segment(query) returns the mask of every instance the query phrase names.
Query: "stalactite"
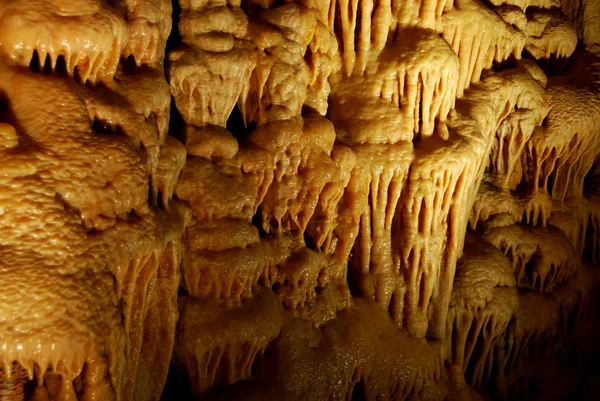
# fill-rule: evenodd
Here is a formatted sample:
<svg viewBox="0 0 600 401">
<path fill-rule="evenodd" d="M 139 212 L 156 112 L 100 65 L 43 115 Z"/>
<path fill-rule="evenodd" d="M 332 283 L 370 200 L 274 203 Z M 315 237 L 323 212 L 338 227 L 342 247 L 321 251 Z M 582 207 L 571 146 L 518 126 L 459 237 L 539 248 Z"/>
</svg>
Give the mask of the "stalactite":
<svg viewBox="0 0 600 401">
<path fill-rule="evenodd" d="M 239 299 L 252 296 L 258 282 L 263 279 L 265 283 L 272 283 L 275 276 L 274 269 L 288 257 L 291 252 L 291 239 L 284 236 L 258 242 L 250 242 L 245 237 L 241 243 L 227 243 L 236 236 L 235 229 L 240 225 L 234 223 L 229 226 L 228 234 L 229 238 L 219 243 L 224 249 L 211 249 L 210 244 L 204 244 L 194 241 L 188 242 L 184 260 L 182 264 L 182 285 L 192 296 L 203 297 Z M 210 235 L 210 225 L 207 230 L 200 227 L 187 235 Z M 213 224 L 223 224 L 216 219 Z"/>
<path fill-rule="evenodd" d="M 166 48 L 166 43 L 172 28 L 171 18 L 167 18 L 172 14 L 172 2 L 168 0 L 152 0 L 148 1 L 126 0 L 124 2 L 125 14 L 128 25 L 129 38 L 121 56 L 126 57 L 133 56 L 138 66 L 145 64 L 162 63 L 164 59 L 165 54 L 162 50 Z"/>
<path fill-rule="evenodd" d="M 337 0 L 332 2 L 328 10 L 329 29 L 335 27 L 336 33 L 340 38 L 341 42 L 340 52 L 342 60 L 342 66 L 345 76 L 362 73 L 369 64 L 380 55 L 387 43 L 398 40 L 403 41 L 407 39 L 404 28 L 417 27 L 432 30 L 441 31 L 441 13 L 452 8 L 453 2 L 446 0 L 415 0 L 405 1 L 389 0 L 377 1 Z"/>
<path fill-rule="evenodd" d="M 321 252 L 317 251 L 313 251 L 307 248 L 302 248 L 295 252 L 282 264 L 278 270 L 274 285 L 275 291 L 280 297 L 284 305 L 289 309 L 293 311 L 300 311 L 312 304 L 316 301 L 317 293 L 329 284 L 328 263 L 326 256 Z"/>
<path fill-rule="evenodd" d="M 542 228 L 520 225 L 491 228 L 485 233 L 485 238 L 503 252 L 511 260 L 515 277 L 520 287 L 525 288 L 530 288 L 541 291 L 551 292 L 554 286 L 570 278 L 580 268 L 580 258 L 568 240 L 561 231 L 550 227 Z"/>
<path fill-rule="evenodd" d="M 588 229 L 590 216 L 590 206 L 586 200 L 575 199 L 558 205 L 557 202 L 553 202 L 552 211 L 548 220 L 549 225 L 559 228 L 569 240 L 571 244 L 580 256 L 583 256 L 584 250 L 586 243 L 586 237 Z"/>
<path fill-rule="evenodd" d="M 275 168 L 275 176 L 260 204 L 259 211 L 263 228 L 267 233 L 292 232 L 302 237 L 317 207 L 320 195 L 328 184 L 334 184 L 334 174 L 339 170 L 331 155 L 336 134 L 331 123 L 319 116 L 301 120 L 302 126 L 293 122 L 272 122 L 257 128 L 250 136 L 250 141 L 265 149 L 272 155 Z"/>
<path fill-rule="evenodd" d="M 486 145 L 482 138 L 459 136 L 453 130 L 443 148 L 435 147 L 429 148 L 430 143 L 424 142 L 416 151 L 416 156 L 409 173 L 406 188 L 403 192 L 399 206 L 397 227 L 403 227 L 394 233 L 395 243 L 399 244 L 398 265 L 405 282 L 404 309 L 394 308 L 396 321 L 402 317 L 410 334 L 423 335 L 427 332 L 440 337 L 450 293 L 451 285 L 445 281 L 454 276 L 454 264 L 460 255 L 462 248 L 462 241 L 470 209 L 465 209 L 465 205 L 472 205 L 477 188 L 469 184 L 477 181 L 483 171 L 483 159 L 477 159 L 485 153 L 482 148 Z M 437 312 L 433 321 L 429 323 L 428 312 L 429 307 Z M 465 158 L 455 157 L 459 154 L 465 155 Z M 433 259 L 425 255 L 437 255 Z M 443 280 L 438 277 L 449 277 Z"/>
<path fill-rule="evenodd" d="M 511 58 L 520 59 L 522 51 L 525 45 L 525 36 L 520 32 L 504 22 L 499 16 L 478 2 L 471 0 L 461 0 L 455 2 L 455 8 L 446 14 L 443 22 L 444 26 L 442 36 L 450 45 L 459 58 L 459 77 L 457 87 L 457 96 L 462 96 L 463 92 L 470 84 L 479 80 L 483 70 L 492 67 L 494 61 L 499 63 Z M 484 20 L 489 34 L 481 35 L 480 27 L 484 24 Z"/>
<path fill-rule="evenodd" d="M 557 354 L 561 358 L 574 358 L 580 361 L 582 349 L 578 344 L 582 339 L 580 335 L 592 308 L 596 307 L 597 285 L 599 277 L 595 269 L 583 265 L 570 280 L 556 287 L 552 294 L 545 294 L 522 291 L 519 298 L 519 307 L 504 336 L 496 345 L 494 352 L 497 365 L 496 392 L 503 399 L 527 398 L 529 391 L 541 391 L 549 396 L 553 394 L 561 398 L 567 397 L 565 390 L 574 384 L 551 383 L 546 380 L 556 380 L 564 378 L 564 373 L 557 364 Z"/>
<path fill-rule="evenodd" d="M 569 58 L 574 52 L 577 45 L 577 36 L 576 32 L 570 23 L 561 12 L 543 11 L 529 14 L 527 25 L 525 32 L 528 38 L 525 50 L 537 59 L 549 59 L 552 57 L 559 59 Z"/>
<path fill-rule="evenodd" d="M 444 12 L 452 9 L 455 0 L 415 0 L 407 1 L 391 0 L 392 20 L 391 31 L 400 31 L 404 27 L 417 25 L 421 27 L 432 29 L 441 30 L 441 20 Z"/>
<path fill-rule="evenodd" d="M 559 0 L 490 0 L 491 3 L 496 6 L 505 5 L 516 6 L 520 8 L 524 11 L 529 7 L 547 9 L 554 7 L 559 6 Z"/>
<path fill-rule="evenodd" d="M 544 65 L 549 66 L 556 70 L 560 70 L 565 66 L 568 59 L 575 51 L 578 39 L 576 29 L 559 8 L 545 9 L 526 12 L 511 5 L 503 5 L 493 10 L 506 22 L 518 28 L 527 38 L 525 48 L 526 53 L 535 59 L 541 61 Z"/>
<path fill-rule="evenodd" d="M 77 7 L 62 8 L 50 2 L 41 3 L 43 11 L 36 9 L 40 4 L 20 1 L 0 4 L 0 22 L 4 28 L 0 34 L 1 51 L 9 58 L 20 65 L 29 66 L 36 52 L 41 70 L 47 63 L 54 72 L 59 58 L 64 58 L 66 72 L 72 76 L 76 76 L 79 82 L 84 83 L 88 82 L 94 83 L 98 80 L 109 80 L 114 76 L 122 53 L 128 41 L 128 31 L 126 22 L 110 5 L 93 2 L 88 2 Z"/>
<path fill-rule="evenodd" d="M 482 82 L 481 87 L 492 85 L 496 82 L 506 82 L 505 91 L 497 91 L 497 105 L 495 124 L 496 134 L 492 145 L 488 170 L 474 205 L 470 222 L 472 228 L 476 228 L 478 223 L 487 221 L 487 225 L 509 225 L 523 220 L 528 223 L 545 225 L 551 210 L 551 200 L 542 193 L 534 191 L 521 196 L 511 193 L 522 180 L 522 162 L 524 150 L 534 132 L 540 128 L 549 111 L 543 89 L 546 84 L 544 73 L 534 64 L 527 61 L 519 61 L 516 68 L 503 71 L 487 78 Z"/>
<path fill-rule="evenodd" d="M 539 75 L 544 75 L 535 64 L 524 61 L 517 64 L 518 68 L 498 74 L 510 84 L 511 92 L 507 97 L 507 103 L 501 114 L 496 132 L 496 137 L 490 153 L 490 166 L 489 171 L 496 186 L 505 189 L 514 189 L 519 180 L 515 180 L 515 175 L 520 167 L 522 155 L 525 147 L 535 130 L 538 130 L 548 113 L 548 107 L 544 92 L 545 81 L 540 81 Z"/>
<path fill-rule="evenodd" d="M 142 394 L 157 400 L 163 387 L 171 351 L 155 352 L 159 342 L 173 344 L 180 246 L 188 211 L 180 202 L 171 200 L 176 177 L 183 166 L 184 151 L 167 137 L 170 99 L 161 64 L 170 24 L 162 14 L 146 16 L 162 27 L 163 42 L 156 54 L 146 52 L 133 67 L 118 63 L 127 43 L 134 43 L 135 28 L 128 32 L 129 16 L 124 19 L 106 3 L 84 2 L 76 8 L 43 1 L 36 5 L 14 2 L 0 6 L 3 27 L 22 24 L 18 31 L 2 30 L 2 53 L 15 46 L 24 51 L 1 61 L 2 92 L 12 97 L 10 123 L 3 123 L 4 160 L 12 166 L 23 166 L 2 174 L 2 204 L 6 207 L 14 195 L 25 201 L 10 214 L 21 217 L 31 231 L 15 243 L 15 233 L 5 221 L 1 222 L 4 260 L 1 277 L 16 286 L 5 300 L 9 305 L 12 295 L 27 300 L 26 288 L 41 295 L 22 310 L 5 309 L 2 332 L 17 331 L 2 337 L 4 367 L 20 360 L 32 382 L 35 378 L 37 386 L 30 397 L 126 399 Z M 22 255 L 20 262 L 35 268 L 15 275 L 10 249 Z M 19 313 L 26 327 L 12 327 L 12 314 Z M 136 377 L 143 374 L 147 382 L 142 390 L 136 386 Z M 144 357 L 152 358 L 161 367 L 151 370 Z M 27 243 L 34 246 L 34 253 L 19 250 Z M 36 103 L 24 96 L 37 93 Z M 38 6 L 45 10 L 44 19 L 40 19 Z M 30 70 L 4 63 L 27 65 Z M 159 194 L 164 209 L 157 208 Z M 51 289 L 43 291 L 41 287 L 52 283 Z M 152 306 L 162 302 L 162 309 Z M 140 24 L 146 17 L 138 16 Z"/>
<path fill-rule="evenodd" d="M 174 362 L 182 375 L 188 377 L 193 394 L 200 394 L 216 384 L 231 384 L 241 379 L 251 378 L 251 370 L 256 361 L 261 358 L 270 342 L 279 335 L 283 321 L 283 310 L 277 297 L 268 289 L 261 292 L 251 299 L 233 307 L 223 304 L 216 304 L 190 298 L 184 299 L 181 309 L 181 316 L 179 320 L 176 346 L 174 353 Z M 224 315 L 232 317 L 226 327 L 221 323 Z"/>
<path fill-rule="evenodd" d="M 408 132 L 414 131 L 416 138 L 429 136 L 434 134 L 436 120 L 446 120 L 455 100 L 456 89 L 455 84 L 458 71 L 458 63 L 456 57 L 448 46 L 440 40 L 438 36 L 431 31 L 414 29 L 416 30 L 404 30 L 405 37 L 399 39 L 387 47 L 380 57 L 381 64 L 376 71 L 366 73 L 379 77 L 381 87 L 377 84 L 372 90 L 376 91 L 380 89 L 380 97 L 391 102 L 398 104 L 403 116 L 410 124 L 402 128 Z M 419 42 L 418 50 L 426 54 L 437 57 L 435 61 L 422 57 L 418 57 L 407 48 L 407 43 Z M 419 63 L 415 63 L 415 59 L 419 59 Z"/>
<path fill-rule="evenodd" d="M 362 293 L 374 298 L 377 303 L 386 308 L 396 290 L 401 291 L 402 282 L 394 265 L 395 251 L 392 229 L 399 200 L 406 181 L 406 173 L 412 160 L 412 144 L 401 142 L 393 145 L 373 144 L 352 147 L 356 157 L 356 163 L 345 191 L 340 203 L 337 226 L 334 232 L 338 239 L 336 253 L 336 258 L 340 261 L 348 260 L 352 251 L 351 268 L 357 279 L 357 285 Z"/>
<path fill-rule="evenodd" d="M 254 64 L 251 51 L 245 43 L 242 42 L 227 52 L 216 52 L 193 48 L 182 49 L 169 54 L 170 63 L 169 74 L 171 92 L 175 100 L 175 104 L 186 122 L 201 127 L 209 125 L 216 125 L 224 127 L 230 114 L 242 92 L 243 84 L 248 80 Z M 217 97 L 213 96 L 217 90 L 221 94 Z M 229 62 L 233 59 L 239 62 Z"/>
<path fill-rule="evenodd" d="M 494 132 L 502 120 L 517 106 L 523 105 L 531 92 L 539 94 L 539 86 L 536 82 L 540 71 L 524 62 L 516 68 L 505 72 L 499 77 L 491 75 L 468 91 L 456 108 L 465 114 L 456 114 L 449 122 L 449 130 L 444 147 L 433 147 L 436 153 L 427 152 L 432 143 L 424 141 L 419 144 L 424 153 L 417 151 L 407 183 L 407 191 L 402 195 L 406 203 L 401 202 L 403 208 L 400 215 L 403 229 L 399 232 L 398 242 L 402 244 L 400 251 L 400 265 L 407 287 L 404 316 L 410 333 L 419 333 L 426 329 L 430 335 L 441 336 L 446 317 L 446 309 L 450 298 L 451 280 L 454 276 L 454 267 L 462 249 L 463 237 L 485 168 L 485 157 L 491 149 Z M 524 88 L 534 88 L 521 91 L 520 87 L 509 85 L 497 85 L 498 80 L 525 82 Z M 439 259 L 424 258 L 420 255 L 423 251 L 427 254 L 440 255 Z M 429 322 L 427 308 L 431 300 L 433 315 Z M 456 158 L 457 154 L 472 154 L 467 159 Z M 493 106 L 481 100 L 494 97 Z M 429 156 L 437 162 L 428 164 Z M 537 116 L 539 123 L 543 117 Z M 413 292 L 413 287 L 421 290 Z M 422 198 L 426 203 L 417 201 Z"/>
<path fill-rule="evenodd" d="M 328 183 L 320 194 L 318 203 L 313 216 L 307 228 L 308 235 L 314 240 L 317 247 L 327 254 L 334 254 L 337 244 L 337 237 L 334 236 L 334 231 L 338 222 L 338 206 L 343 196 L 351 178 L 351 173 L 356 166 L 357 158 L 356 154 L 349 148 L 341 145 L 334 145 L 331 155 L 337 171 L 332 182 Z M 345 271 L 337 274 L 338 277 L 345 277 Z"/>
<path fill-rule="evenodd" d="M 489 181 L 484 178 L 481 185 L 471 213 L 469 221 L 471 229 L 475 230 L 480 222 L 486 223 L 486 226 L 509 225 L 521 221 L 524 211 L 522 204 L 509 192 L 500 189 Z"/>
<path fill-rule="evenodd" d="M 591 0 L 159 0 L 0 0 L 0 327 L 0 398 L 23 401 L 203 399 L 348 400 L 476 400 L 482 392 L 495 392 L 499 399 L 521 399 L 543 388 L 540 398 L 566 397 L 555 381 L 573 389 L 586 379 L 569 372 L 596 352 L 600 248 L 600 122 L 599 2 Z M 169 390 L 161 396 L 171 363 Z"/>
<path fill-rule="evenodd" d="M 309 85 L 307 89 L 307 94 L 305 102 L 306 106 L 311 107 L 323 116 L 327 113 L 328 105 L 328 99 L 330 92 L 330 86 L 329 79 L 330 75 L 338 71 L 341 67 L 339 57 L 335 57 L 338 53 L 338 43 L 334 34 L 328 30 L 326 25 L 327 21 L 322 19 L 317 19 L 314 36 L 309 44 L 304 57 L 309 69 Z"/>
<path fill-rule="evenodd" d="M 599 128 L 596 120 L 590 110 L 596 110 L 599 106 L 597 96 L 586 89 L 579 88 L 574 84 L 558 84 L 548 88 L 547 95 L 551 111 L 544 126 L 533 134 L 526 147 L 526 167 L 524 171 L 525 180 L 535 188 L 548 193 L 556 200 L 563 201 L 570 198 L 581 198 L 583 194 L 583 179 L 591 167 L 600 146 L 600 141 L 597 134 Z M 580 106 L 573 110 L 569 105 L 577 102 Z"/>
<path fill-rule="evenodd" d="M 592 45 L 600 43 L 600 27 L 596 18 L 594 18 L 598 13 L 600 11 L 598 3 L 579 0 L 574 1 L 564 0 L 560 0 L 560 5 L 564 13 L 571 21 L 577 30 L 578 38 L 586 45 Z"/>
<path fill-rule="evenodd" d="M 577 326 L 581 324 L 584 318 L 588 317 L 593 307 L 596 306 L 597 286 L 599 278 L 597 271 L 592 267 L 584 263 L 581 268 L 575 273 L 571 280 L 556 288 L 554 294 L 560 306 L 560 328 L 563 336 L 568 336 L 577 330 Z"/>
<path fill-rule="evenodd" d="M 446 335 L 447 358 L 462 368 L 463 372 L 469 372 L 468 382 L 476 388 L 482 388 L 490 378 L 494 364 L 493 349 L 497 341 L 506 329 L 518 304 L 518 295 L 511 265 L 502 253 L 486 242 L 472 238 L 467 240 L 462 258 L 458 263 L 449 308 Z"/>
<path fill-rule="evenodd" d="M 549 352 L 551 341 L 558 329 L 559 316 L 560 312 L 558 304 L 553 296 L 537 292 L 521 292 L 519 296 L 519 306 L 512 321 L 507 329 L 505 343 L 497 345 L 505 348 L 505 354 L 497 361 L 500 376 L 518 367 L 521 362 L 529 356 L 536 354 Z"/>
<path fill-rule="evenodd" d="M 307 47 L 313 39 L 318 25 L 318 12 L 292 3 L 288 3 L 272 9 L 259 10 L 256 20 L 252 20 L 248 27 L 248 36 L 257 48 L 257 61 L 250 79 L 241 81 L 245 85 L 238 102 L 247 125 L 253 123 L 259 125 L 279 120 L 288 120 L 300 115 L 304 103 L 307 97 L 307 88 L 311 80 L 315 78 L 305 60 Z M 331 69 L 325 68 L 321 72 L 328 75 Z M 329 44 L 333 52 L 336 46 Z"/>
<path fill-rule="evenodd" d="M 330 100 L 329 117 L 339 129 L 338 135 L 345 144 L 389 142 L 431 137 L 434 133 L 436 122 L 446 120 L 455 100 L 458 65 L 456 56 L 449 47 L 435 32 L 421 29 L 404 30 L 406 38 L 400 38 L 389 44 L 378 57 L 378 63 L 366 65 L 359 75 L 348 78 L 341 76 L 332 77 L 332 85 L 334 92 Z M 356 106 L 351 110 L 343 106 L 347 102 L 351 102 Z M 413 42 L 419 43 L 418 54 L 414 52 Z"/>
<path fill-rule="evenodd" d="M 243 174 L 239 160 L 230 161 L 224 160 L 217 164 L 198 157 L 188 158 L 174 192 L 179 198 L 190 202 L 194 216 L 200 219 L 207 220 L 225 218 L 240 218 L 251 219 L 255 212 L 256 208 L 264 195 L 261 190 L 264 178 L 259 174 Z M 211 187 L 204 184 L 209 177 L 213 177 Z M 229 194 L 225 198 L 223 194 Z"/>
</svg>

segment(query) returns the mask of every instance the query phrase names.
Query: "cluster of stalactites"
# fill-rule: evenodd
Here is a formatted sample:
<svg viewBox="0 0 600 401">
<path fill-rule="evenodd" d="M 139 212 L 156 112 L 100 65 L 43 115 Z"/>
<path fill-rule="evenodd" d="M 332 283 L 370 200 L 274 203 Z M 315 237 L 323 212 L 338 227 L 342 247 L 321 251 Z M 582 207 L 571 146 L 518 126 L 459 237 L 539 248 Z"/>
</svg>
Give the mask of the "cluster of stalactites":
<svg viewBox="0 0 600 401">
<path fill-rule="evenodd" d="M 547 76 L 532 63 L 516 62 L 519 68 L 496 73 L 482 80 L 482 85 L 497 79 L 506 79 L 507 86 L 515 89 L 496 127 L 486 174 L 471 214 L 471 228 L 480 230 L 484 241 L 495 248 L 519 290 L 514 310 L 507 314 L 507 326 L 497 335 L 468 336 L 471 316 L 451 303 L 451 316 L 463 316 L 462 322 L 456 317 L 448 321 L 449 348 L 456 353 L 456 342 L 469 344 L 473 341 L 478 344 L 470 359 L 453 354 L 468 375 L 467 380 L 474 386 L 484 385 L 490 378 L 490 372 L 496 372 L 494 383 L 497 393 L 508 400 L 520 395 L 507 390 L 520 383 L 534 385 L 535 378 L 559 374 L 558 367 L 543 366 L 550 352 L 566 352 L 565 344 L 572 344 L 583 320 L 594 305 L 598 274 L 581 259 L 593 260 L 597 245 L 597 228 L 594 224 L 594 208 L 597 190 L 589 176 L 599 152 L 596 118 L 598 107 L 594 68 L 596 56 L 588 51 L 575 51 L 577 40 L 575 31 L 560 10 L 547 4 L 535 4 L 535 9 L 527 10 L 528 4 L 518 2 L 517 7 L 494 2 L 495 10 L 501 18 L 526 35 L 525 51 L 551 72 L 560 72 L 558 77 Z M 458 265 L 453 292 L 462 303 L 472 299 L 472 294 L 459 295 L 466 258 L 474 252 L 465 248 L 464 261 Z M 567 71 L 563 69 L 568 58 L 575 59 Z M 531 368 L 531 373 L 520 369 L 523 364 Z"/>
<path fill-rule="evenodd" d="M 566 151 L 571 145 L 560 143 L 561 152 L 545 151 L 557 113 L 553 92 L 543 71 L 532 61 L 520 60 L 523 53 L 558 71 L 577 47 L 575 31 L 552 1 L 493 1 L 490 7 L 477 1 L 284 1 L 183 1 L 179 27 L 183 44 L 170 55 L 171 92 L 186 124 L 184 135 L 189 156 L 175 193 L 191 205 L 193 217 L 187 232 L 182 285 L 189 294 L 184 310 L 187 316 L 201 316 L 200 303 L 232 303 L 221 312 L 234 318 L 263 299 L 270 286 L 286 312 L 314 319 L 310 311 L 337 282 L 348 283 L 356 295 L 369 298 L 412 336 L 446 337 L 447 354 L 470 374 L 469 382 L 483 387 L 499 362 L 498 349 L 508 337 L 520 335 L 518 287 L 533 290 L 542 297 L 567 287 L 579 274 L 580 227 L 562 235 L 563 225 L 551 204 L 579 190 L 597 147 L 590 135 L 576 137 L 584 156 Z M 250 377 L 269 342 L 283 365 L 293 337 L 285 335 L 286 325 L 274 327 L 258 341 L 205 339 L 206 321 L 191 323 L 188 317 L 181 324 L 179 363 L 194 382 L 195 393 Z M 377 377 L 358 367 L 340 373 L 351 390 L 360 384 L 369 398 Z M 481 223 L 486 244 L 469 243 L 459 264 L 468 217 L 474 229 Z M 470 291 L 486 273 L 483 260 L 493 259 L 500 270 L 475 291 Z M 515 197 L 513 193 L 522 182 L 536 189 Z M 576 171 L 557 171 L 575 159 Z M 516 232 L 527 239 L 522 243 L 510 242 Z M 245 126 L 233 135 L 232 119 Z M 336 394 L 350 395 L 346 388 L 335 388 Z M 542 328 L 544 340 L 554 330 Z M 242 357 L 239 363 L 233 360 L 235 351 Z M 492 66 L 506 70 L 493 74 Z M 392 386 L 400 399 L 405 394 Z M 487 165 L 487 175 L 477 195 Z"/>
<path fill-rule="evenodd" d="M 454 2 L 446 0 L 410 0 L 406 1 L 394 0 L 330 0 L 322 2 L 310 1 L 295 1 L 309 7 L 318 10 L 321 19 L 330 32 L 335 33 L 340 44 L 339 51 L 343 74 L 347 76 L 356 74 L 361 75 L 369 64 L 377 59 L 387 45 L 396 41 L 406 41 L 405 29 L 417 27 L 422 29 L 440 31 L 443 12 L 452 8 Z"/>
<path fill-rule="evenodd" d="M 442 35 L 451 46 L 459 58 L 460 66 L 458 86 L 458 95 L 462 96 L 463 90 L 471 84 L 479 80 L 483 71 L 492 68 L 495 64 L 499 66 L 511 60 L 519 60 L 524 53 L 549 66 L 559 69 L 563 67 L 574 52 L 577 44 L 577 34 L 572 24 L 559 8 L 554 8 L 557 4 L 545 2 L 530 4 L 526 2 L 492 2 L 494 8 L 490 9 L 477 1 L 462 0 L 455 3 L 455 7 L 444 14 Z M 484 20 L 489 34 L 480 35 L 480 28 Z M 528 6 L 532 6 L 534 11 L 527 11 Z"/>
<path fill-rule="evenodd" d="M 436 123 L 447 119 L 450 111 L 454 106 L 456 95 L 456 83 L 459 65 L 456 56 L 446 42 L 433 31 L 417 28 L 407 28 L 403 30 L 405 38 L 388 44 L 375 61 L 368 64 L 360 74 L 348 77 L 340 73 L 332 76 L 332 91 L 328 116 L 336 125 L 339 140 L 345 144 L 380 143 L 394 143 L 400 141 L 416 141 L 436 135 L 443 135 Z M 346 103 L 351 103 L 354 107 L 348 108 Z"/>
<path fill-rule="evenodd" d="M 224 313 L 243 314 L 246 306 L 253 305 L 258 309 L 277 306 L 260 312 L 266 321 L 273 319 L 282 304 L 293 313 L 310 315 L 312 306 L 323 291 L 336 293 L 339 281 L 345 279 L 345 271 L 328 257 L 335 248 L 333 233 L 339 200 L 354 168 L 355 154 L 345 146 L 335 145 L 335 130 L 326 117 L 330 74 L 339 68 L 335 58 L 338 44 L 324 17 L 323 3 L 290 2 L 274 7 L 268 2 L 248 2 L 242 10 L 239 3 L 198 2 L 183 4 L 179 25 L 183 44 L 168 56 L 171 91 L 185 123 L 184 137 L 188 158 L 174 193 L 191 205 L 192 219 L 185 236 L 186 253 L 182 268 L 182 285 L 190 296 L 183 309 L 176 355 L 178 367 L 193 383 L 195 394 L 210 389 L 215 383 L 228 384 L 248 377 L 267 346 L 280 332 L 277 326 L 259 342 L 255 337 L 258 320 L 246 323 L 247 338 L 243 341 L 237 328 L 224 338 L 207 341 L 209 322 L 192 316 L 202 316 L 202 304 L 226 302 L 229 306 L 220 310 Z M 229 124 L 234 109 L 238 119 L 236 127 Z M 333 308 L 347 303 L 347 296 L 342 295 Z M 223 317 L 215 315 L 214 322 L 220 321 Z"/>
<path fill-rule="evenodd" d="M 481 388 L 489 381 L 494 365 L 493 352 L 495 346 L 507 328 L 519 301 L 518 293 L 510 264 L 501 252 L 485 241 L 470 236 L 467 240 L 463 254 L 457 265 L 449 309 L 446 332 L 447 358 L 461 366 L 464 372 L 469 374 L 467 381 L 477 388 Z"/>
<path fill-rule="evenodd" d="M 561 201 L 571 198 L 582 198 L 584 179 L 593 164 L 600 146 L 600 141 L 597 134 L 600 129 L 597 120 L 590 115 L 590 110 L 599 110 L 600 105 L 592 92 L 569 85 L 552 87 L 548 91 L 549 104 L 552 111 L 548 116 L 546 125 L 533 135 L 527 146 L 527 165 L 524 171 L 525 175 L 525 180 L 541 190 L 549 193 L 554 200 Z M 568 105 L 578 101 L 580 107 L 573 109 Z"/>
<path fill-rule="evenodd" d="M 67 74 L 76 76 L 81 83 L 109 80 L 115 75 L 121 57 L 133 56 L 137 65 L 146 64 L 162 63 L 166 41 L 171 29 L 171 19 L 162 17 L 171 13 L 171 3 L 166 1 L 140 2 L 124 1 L 124 10 L 117 10 L 104 2 L 88 0 L 73 6 L 64 2 L 46 1 L 27 3 L 22 1 L 12 2 L 4 2 L 0 7 L 0 17 L 2 28 L 0 32 L 0 41 L 3 53 L 18 64 L 29 66 L 36 51 L 40 67 L 48 65 L 53 72 L 62 57 Z M 61 29 L 55 27 L 60 23 Z"/>
<path fill-rule="evenodd" d="M 596 17 L 600 11 L 598 2 L 592 1 L 584 1 L 580 0 L 576 1 L 560 0 L 560 5 L 563 11 L 576 29 L 578 38 L 587 46 L 593 46 L 600 43 L 600 28 L 598 19 Z"/>
<path fill-rule="evenodd" d="M 582 346 L 567 347 L 579 341 L 588 341 L 586 332 L 580 328 L 585 326 L 585 320 L 593 318 L 593 310 L 595 306 L 599 276 L 593 267 L 583 266 L 570 280 L 556 289 L 550 294 L 534 292 L 519 291 L 519 304 L 507 329 L 496 342 L 493 353 L 493 360 L 496 374 L 494 386 L 496 393 L 504 399 L 527 396 L 527 392 L 520 394 L 514 385 L 520 383 L 525 386 L 531 385 L 532 389 L 536 389 L 535 378 L 556 377 L 562 371 L 555 362 L 558 353 L 562 358 L 581 360 L 583 351 Z M 547 388 L 539 389 L 547 391 L 555 388 L 552 384 L 546 383 Z M 527 370 L 522 369 L 527 366 Z"/>
<path fill-rule="evenodd" d="M 496 187 L 502 190 L 514 190 L 522 177 L 522 168 L 521 161 L 525 147 L 536 130 L 540 130 L 543 122 L 548 114 L 549 106 L 545 95 L 546 78 L 543 72 L 535 63 L 525 60 L 517 63 L 518 67 L 498 73 L 497 77 L 504 82 L 508 91 L 505 104 L 495 130 L 495 136 L 490 154 L 490 160 L 489 169 L 490 179 Z"/>
<path fill-rule="evenodd" d="M 2 204 L 12 217 L 24 215 L 28 221 L 18 228 L 2 222 L 3 269 L 0 277 L 9 297 L 4 299 L 4 325 L 28 325 L 2 337 L 2 380 L 26 386 L 28 399 L 131 399 L 141 394 L 157 400 L 166 379 L 174 335 L 181 249 L 180 244 L 186 212 L 178 202 L 171 202 L 176 180 L 185 160 L 185 152 L 180 143 L 168 136 L 170 97 L 162 66 L 166 42 L 171 30 L 171 1 L 125 1 L 115 8 L 103 1 L 90 0 L 79 2 L 41 0 L 0 2 L 0 88 L 9 100 L 9 124 L 1 123 L 3 157 L 7 163 L 2 172 Z M 26 381 L 14 381 L 9 374 L 26 370 Z M 21 255 L 13 262 L 10 255 Z M 2 327 L 5 334 L 13 330 Z"/>
<path fill-rule="evenodd" d="M 520 59 L 526 40 L 525 35 L 510 25 L 506 23 L 495 13 L 477 1 L 469 0 L 461 0 L 456 2 L 454 9 L 444 15 L 442 37 L 447 41 L 458 56 L 460 68 L 457 89 L 458 96 L 462 96 L 463 92 L 471 83 L 479 80 L 483 71 L 492 67 L 494 63 L 500 64 L 510 58 Z M 481 27 L 484 23 L 487 29 L 486 35 L 481 35 Z"/>
</svg>

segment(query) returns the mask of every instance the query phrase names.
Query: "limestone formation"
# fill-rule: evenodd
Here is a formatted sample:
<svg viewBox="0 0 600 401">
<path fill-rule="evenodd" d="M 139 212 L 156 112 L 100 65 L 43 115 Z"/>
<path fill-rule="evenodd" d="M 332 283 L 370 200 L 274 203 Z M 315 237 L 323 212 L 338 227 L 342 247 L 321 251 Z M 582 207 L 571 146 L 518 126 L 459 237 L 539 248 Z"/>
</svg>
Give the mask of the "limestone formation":
<svg viewBox="0 0 600 401">
<path fill-rule="evenodd" d="M 600 390 L 592 385 L 600 353 L 597 297 L 600 275 L 600 1 L 593 0 L 27 0 L 0 0 L 0 285 L 0 399 L 14 401 L 129 400 L 365 400 L 598 399 Z"/>
</svg>

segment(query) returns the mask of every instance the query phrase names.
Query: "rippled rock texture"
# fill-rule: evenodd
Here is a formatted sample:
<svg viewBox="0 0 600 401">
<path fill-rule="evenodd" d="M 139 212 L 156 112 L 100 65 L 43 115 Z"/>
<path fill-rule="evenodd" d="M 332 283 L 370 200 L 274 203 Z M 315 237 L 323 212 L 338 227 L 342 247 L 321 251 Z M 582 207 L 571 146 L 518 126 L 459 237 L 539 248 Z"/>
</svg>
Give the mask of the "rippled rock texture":
<svg viewBox="0 0 600 401">
<path fill-rule="evenodd" d="M 600 281 L 600 2 L 592 0 L 179 0 L 0 0 L 0 371 L 0 399 L 13 401 L 122 400 L 479 400 L 596 399 L 598 315 L 597 294 Z"/>
</svg>

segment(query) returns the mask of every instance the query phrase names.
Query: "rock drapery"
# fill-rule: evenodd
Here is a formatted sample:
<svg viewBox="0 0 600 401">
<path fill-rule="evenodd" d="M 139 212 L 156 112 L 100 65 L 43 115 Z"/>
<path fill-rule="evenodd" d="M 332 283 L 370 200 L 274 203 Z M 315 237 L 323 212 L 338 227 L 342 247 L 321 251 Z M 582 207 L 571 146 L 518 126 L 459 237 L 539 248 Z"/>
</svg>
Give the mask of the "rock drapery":
<svg viewBox="0 0 600 401">
<path fill-rule="evenodd" d="M 600 253 L 600 3 L 594 0 L 178 0 L 0 0 L 0 265 L 0 399 L 24 401 L 205 399 L 272 400 L 476 400 L 487 394 L 499 399 L 565 398 L 576 389 L 581 399 L 597 397 L 585 374 L 595 363 Z"/>
</svg>

